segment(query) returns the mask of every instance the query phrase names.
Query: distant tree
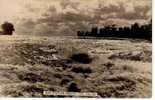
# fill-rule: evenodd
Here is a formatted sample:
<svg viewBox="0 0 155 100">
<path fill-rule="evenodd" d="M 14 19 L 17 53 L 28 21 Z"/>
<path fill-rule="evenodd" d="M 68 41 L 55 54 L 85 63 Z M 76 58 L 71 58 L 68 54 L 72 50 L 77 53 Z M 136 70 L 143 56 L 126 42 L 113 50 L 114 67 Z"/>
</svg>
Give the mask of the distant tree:
<svg viewBox="0 0 155 100">
<path fill-rule="evenodd" d="M 94 27 L 93 29 L 92 27 L 91 34 L 93 36 L 97 36 L 98 32 L 98 27 Z"/>
<path fill-rule="evenodd" d="M 83 35 L 81 31 L 78 31 L 77 34 L 77 36 L 79 36 Z"/>
<path fill-rule="evenodd" d="M 132 25 L 132 29 L 135 31 L 139 29 L 140 27 L 138 23 L 135 23 Z"/>
<path fill-rule="evenodd" d="M 4 22 L 1 26 L 3 31 L 3 34 L 6 35 L 12 35 L 13 33 L 14 30 L 15 32 L 14 25 L 13 24 L 8 22 Z"/>
</svg>

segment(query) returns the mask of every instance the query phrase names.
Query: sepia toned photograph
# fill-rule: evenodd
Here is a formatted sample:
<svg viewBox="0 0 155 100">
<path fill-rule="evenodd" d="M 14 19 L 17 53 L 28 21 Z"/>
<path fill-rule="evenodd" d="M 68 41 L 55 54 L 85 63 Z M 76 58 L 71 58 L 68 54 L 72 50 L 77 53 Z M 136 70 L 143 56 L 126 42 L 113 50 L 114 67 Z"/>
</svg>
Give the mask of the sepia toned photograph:
<svg viewBox="0 0 155 100">
<path fill-rule="evenodd" d="M 152 0 L 0 0 L 0 98 L 4 97 L 19 98 L 87 98 L 152 98 Z"/>
</svg>

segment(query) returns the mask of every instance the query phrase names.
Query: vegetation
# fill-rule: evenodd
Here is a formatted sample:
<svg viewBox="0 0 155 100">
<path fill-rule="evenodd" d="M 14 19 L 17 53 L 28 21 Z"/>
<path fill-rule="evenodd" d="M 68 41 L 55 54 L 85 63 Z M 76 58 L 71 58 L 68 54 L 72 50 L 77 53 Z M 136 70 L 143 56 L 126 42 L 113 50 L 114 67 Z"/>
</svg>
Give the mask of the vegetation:
<svg viewBox="0 0 155 100">
<path fill-rule="evenodd" d="M 13 33 L 14 30 L 15 32 L 14 25 L 13 24 L 9 22 L 6 22 L 1 25 L 3 32 L 0 32 L 4 35 L 12 35 Z"/>
<path fill-rule="evenodd" d="M 142 25 L 141 26 L 137 23 L 136 23 L 132 25 L 130 26 L 132 27 L 116 27 L 116 25 L 106 26 L 104 28 L 100 28 L 96 27 L 92 28 L 91 32 L 87 31 L 86 32 L 82 31 L 78 31 L 77 34 L 78 36 L 89 37 L 112 37 L 125 38 L 140 39 L 152 40 L 152 22 L 148 23 L 150 24 Z"/>
<path fill-rule="evenodd" d="M 88 64 L 92 62 L 92 59 L 88 54 L 84 53 L 80 53 L 78 54 L 74 54 L 70 57 L 73 61 L 84 64 Z"/>
</svg>

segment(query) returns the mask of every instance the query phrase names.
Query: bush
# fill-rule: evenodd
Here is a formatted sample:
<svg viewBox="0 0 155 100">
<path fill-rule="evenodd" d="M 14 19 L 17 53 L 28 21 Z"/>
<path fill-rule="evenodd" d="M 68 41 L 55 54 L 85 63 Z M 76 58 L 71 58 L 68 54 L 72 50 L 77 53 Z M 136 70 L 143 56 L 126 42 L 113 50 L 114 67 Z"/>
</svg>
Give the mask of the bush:
<svg viewBox="0 0 155 100">
<path fill-rule="evenodd" d="M 79 54 L 74 54 L 69 58 L 72 60 L 76 62 L 84 64 L 88 64 L 92 62 L 92 58 L 87 54 L 83 53 L 77 53 Z"/>
</svg>

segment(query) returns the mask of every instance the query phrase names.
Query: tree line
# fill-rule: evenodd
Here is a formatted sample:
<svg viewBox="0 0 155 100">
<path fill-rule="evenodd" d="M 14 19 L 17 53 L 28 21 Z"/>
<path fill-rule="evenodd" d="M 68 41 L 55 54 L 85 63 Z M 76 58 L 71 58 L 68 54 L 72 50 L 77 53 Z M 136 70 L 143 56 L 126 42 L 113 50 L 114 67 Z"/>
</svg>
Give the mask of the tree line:
<svg viewBox="0 0 155 100">
<path fill-rule="evenodd" d="M 132 24 L 130 27 L 116 27 L 116 25 L 112 25 L 103 27 L 103 28 L 94 27 L 90 30 L 92 31 L 79 31 L 77 32 L 77 36 L 82 37 L 109 37 L 124 38 L 140 39 L 152 40 L 152 21 L 148 24 L 140 25 L 137 23 Z"/>
</svg>

